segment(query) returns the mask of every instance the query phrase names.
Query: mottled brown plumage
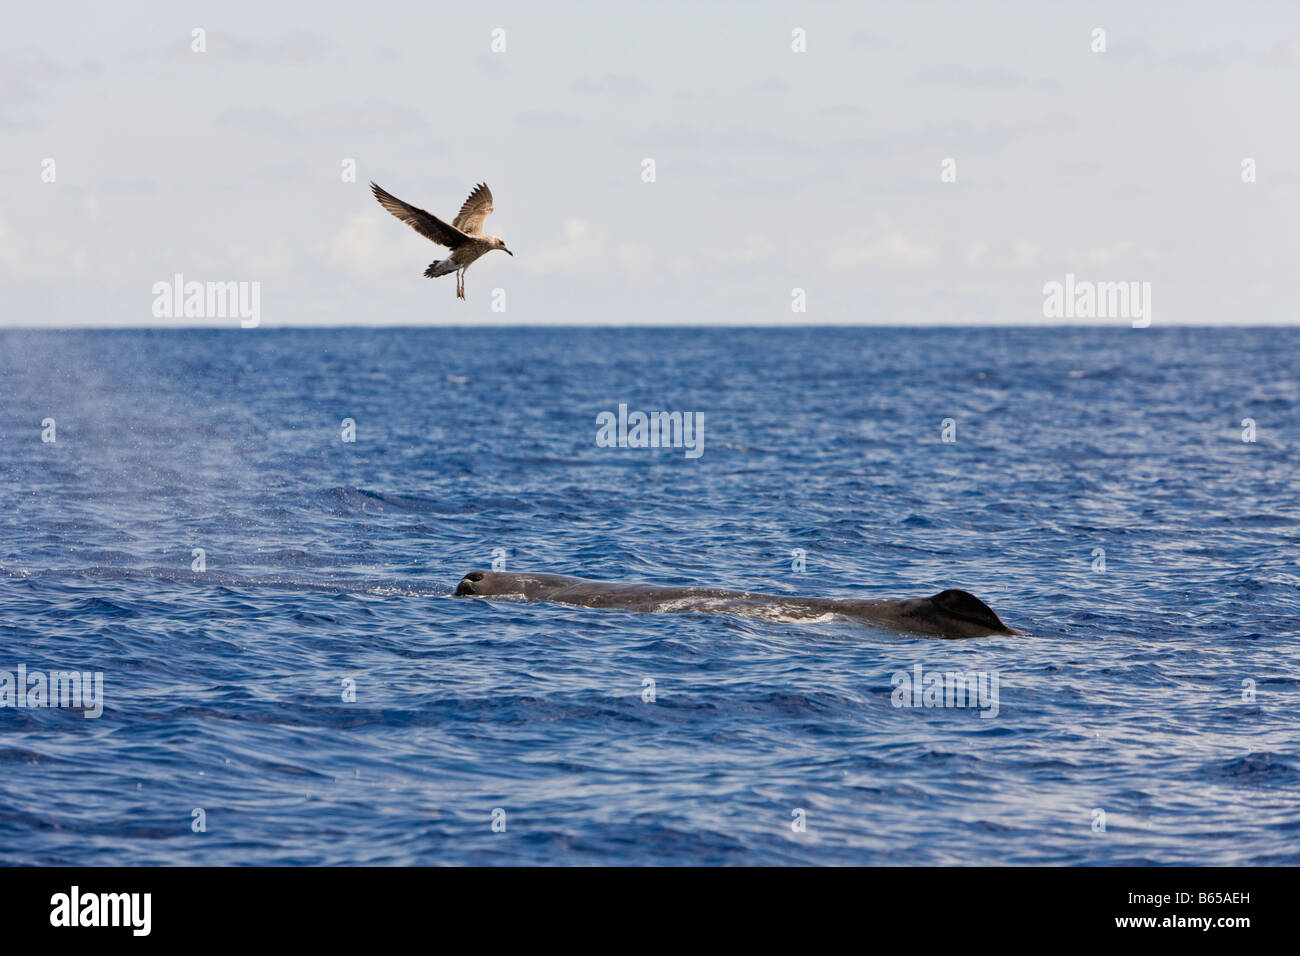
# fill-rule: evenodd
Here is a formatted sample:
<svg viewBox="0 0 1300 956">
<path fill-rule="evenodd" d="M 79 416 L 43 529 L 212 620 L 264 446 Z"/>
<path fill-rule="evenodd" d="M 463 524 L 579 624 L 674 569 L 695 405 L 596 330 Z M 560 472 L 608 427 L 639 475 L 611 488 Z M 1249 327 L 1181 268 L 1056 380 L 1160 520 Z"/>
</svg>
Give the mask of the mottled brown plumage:
<svg viewBox="0 0 1300 956">
<path fill-rule="evenodd" d="M 457 297 L 464 299 L 464 272 L 477 258 L 494 249 L 500 249 L 514 256 L 499 237 L 482 235 L 482 227 L 485 220 L 493 211 L 493 197 L 485 182 L 478 184 L 465 201 L 456 217 L 450 225 L 433 215 L 396 198 L 373 182 L 371 186 L 374 196 L 387 211 L 433 242 L 447 247 L 452 251 L 446 259 L 433 261 L 425 272 L 425 276 L 431 278 L 457 272 Z"/>
</svg>

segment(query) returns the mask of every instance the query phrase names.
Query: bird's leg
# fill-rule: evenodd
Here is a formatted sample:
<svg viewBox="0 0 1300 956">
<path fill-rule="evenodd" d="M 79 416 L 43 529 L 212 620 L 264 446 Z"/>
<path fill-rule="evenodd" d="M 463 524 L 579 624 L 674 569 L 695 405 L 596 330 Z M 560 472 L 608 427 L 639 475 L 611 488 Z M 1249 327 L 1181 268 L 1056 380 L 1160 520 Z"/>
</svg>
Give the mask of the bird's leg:
<svg viewBox="0 0 1300 956">
<path fill-rule="evenodd" d="M 461 299 L 465 299 L 464 291 L 463 272 L 459 270 L 456 272 L 457 278 L 457 297 Z"/>
</svg>

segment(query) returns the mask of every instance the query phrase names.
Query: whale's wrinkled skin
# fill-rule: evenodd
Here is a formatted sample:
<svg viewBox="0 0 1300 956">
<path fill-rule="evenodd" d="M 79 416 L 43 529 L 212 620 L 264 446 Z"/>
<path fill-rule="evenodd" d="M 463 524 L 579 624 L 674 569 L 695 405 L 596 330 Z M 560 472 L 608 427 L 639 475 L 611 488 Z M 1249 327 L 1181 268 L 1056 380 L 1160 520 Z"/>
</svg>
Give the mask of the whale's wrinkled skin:
<svg viewBox="0 0 1300 956">
<path fill-rule="evenodd" d="M 492 597 L 535 602 L 550 602 L 593 608 L 659 612 L 667 611 L 727 613 L 786 618 L 807 618 L 833 614 L 863 620 L 871 624 L 905 632 L 947 638 L 968 638 L 1022 633 L 1006 626 L 988 606 L 966 591 L 951 589 L 926 598 L 895 600 L 864 600 L 798 597 L 701 587 L 684 587 L 598 581 L 557 574 L 472 571 L 460 581 L 454 593 L 458 597 Z"/>
</svg>

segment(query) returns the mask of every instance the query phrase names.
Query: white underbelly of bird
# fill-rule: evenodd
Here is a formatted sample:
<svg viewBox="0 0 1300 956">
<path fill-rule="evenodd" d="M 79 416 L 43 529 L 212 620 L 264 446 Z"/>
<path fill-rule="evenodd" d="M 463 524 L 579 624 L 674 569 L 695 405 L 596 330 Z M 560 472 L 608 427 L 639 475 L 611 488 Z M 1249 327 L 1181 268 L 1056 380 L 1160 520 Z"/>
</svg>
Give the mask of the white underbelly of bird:
<svg viewBox="0 0 1300 956">
<path fill-rule="evenodd" d="M 490 248 L 462 248 L 456 250 L 447 258 L 433 261 L 425 271 L 425 276 L 431 278 L 443 276 L 459 270 L 463 273 L 471 264 L 487 252 Z"/>
</svg>

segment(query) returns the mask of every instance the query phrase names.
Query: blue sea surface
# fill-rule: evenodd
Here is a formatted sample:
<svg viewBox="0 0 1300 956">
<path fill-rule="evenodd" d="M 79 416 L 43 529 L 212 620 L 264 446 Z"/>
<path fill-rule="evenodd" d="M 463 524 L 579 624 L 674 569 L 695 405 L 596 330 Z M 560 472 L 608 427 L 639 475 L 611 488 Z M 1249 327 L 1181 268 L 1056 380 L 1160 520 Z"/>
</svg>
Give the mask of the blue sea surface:
<svg viewBox="0 0 1300 956">
<path fill-rule="evenodd" d="M 68 708 L 0 707 L 0 863 L 30 864 L 1300 864 L 1300 416 L 1300 330 L 1105 327 L 1021 329 L 403 329 L 0 332 L 0 670 L 103 672 L 103 716 Z M 974 592 L 1023 635 L 952 641 L 895 633 L 859 622 L 599 610 L 450 597 L 459 577 L 499 559 L 511 570 L 836 597 L 918 597 L 956 586 Z M 619 407 L 704 413 L 704 451 L 597 447 L 596 415 Z M 975 707 L 895 707 L 895 674 L 985 672 L 999 679 L 997 715 Z"/>
</svg>

